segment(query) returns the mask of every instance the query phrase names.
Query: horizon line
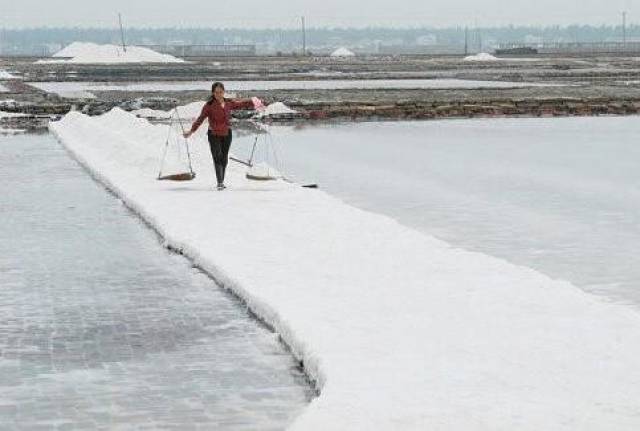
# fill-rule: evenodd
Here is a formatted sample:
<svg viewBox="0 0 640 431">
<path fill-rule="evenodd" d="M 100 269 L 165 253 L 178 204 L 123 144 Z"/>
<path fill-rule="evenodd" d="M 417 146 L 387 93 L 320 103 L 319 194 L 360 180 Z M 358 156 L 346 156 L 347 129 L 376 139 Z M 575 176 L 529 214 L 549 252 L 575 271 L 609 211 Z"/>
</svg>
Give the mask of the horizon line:
<svg viewBox="0 0 640 431">
<path fill-rule="evenodd" d="M 366 26 L 320 26 L 306 27 L 306 31 L 321 30 L 433 30 L 471 29 L 488 29 L 525 28 L 540 29 L 557 28 L 564 29 L 574 27 L 615 28 L 622 27 L 622 24 L 605 23 L 597 24 L 574 23 L 570 24 L 516 24 L 490 25 L 473 26 L 469 25 L 461 25 L 439 26 L 427 25 L 387 26 L 374 24 Z M 207 30 L 230 31 L 271 31 L 275 30 L 286 31 L 299 31 L 299 28 L 294 26 L 286 27 L 281 26 L 247 27 L 222 27 L 188 26 L 125 26 L 130 30 Z M 119 26 L 89 26 L 77 25 L 75 26 L 36 26 L 12 27 L 0 26 L 0 30 L 7 31 L 50 30 L 110 30 L 119 29 Z M 640 24 L 626 22 L 626 28 L 639 27 Z"/>
</svg>

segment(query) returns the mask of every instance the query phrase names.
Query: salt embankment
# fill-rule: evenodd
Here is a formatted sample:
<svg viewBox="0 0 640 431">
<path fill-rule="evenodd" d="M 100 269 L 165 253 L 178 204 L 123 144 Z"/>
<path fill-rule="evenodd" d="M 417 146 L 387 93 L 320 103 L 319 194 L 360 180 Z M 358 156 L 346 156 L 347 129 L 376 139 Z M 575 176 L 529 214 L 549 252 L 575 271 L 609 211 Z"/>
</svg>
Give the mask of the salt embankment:
<svg viewBox="0 0 640 431">
<path fill-rule="evenodd" d="M 160 233 L 167 245 L 184 253 L 227 288 L 239 295 L 257 315 L 276 329 L 322 392 L 290 428 L 298 430 L 603 430 L 635 430 L 640 429 L 640 313 L 630 307 L 608 303 L 582 291 L 572 285 L 486 255 L 462 250 L 403 226 L 387 217 L 356 209 L 320 191 L 306 189 L 284 182 L 252 183 L 244 178 L 244 168 L 234 163 L 228 167 L 229 191 L 211 191 L 214 181 L 203 126 L 192 143 L 197 180 L 179 184 L 155 181 L 159 158 L 168 131 L 166 126 L 153 124 L 118 109 L 97 118 L 73 112 L 50 127 L 66 148 L 95 176 Z"/>
</svg>

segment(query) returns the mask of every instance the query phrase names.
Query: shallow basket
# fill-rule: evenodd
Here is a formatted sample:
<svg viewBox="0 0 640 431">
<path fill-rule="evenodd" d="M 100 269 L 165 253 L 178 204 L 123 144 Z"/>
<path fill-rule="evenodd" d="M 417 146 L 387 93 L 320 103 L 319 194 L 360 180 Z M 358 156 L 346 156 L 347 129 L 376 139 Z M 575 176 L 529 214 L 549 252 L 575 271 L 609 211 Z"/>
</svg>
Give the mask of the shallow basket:
<svg viewBox="0 0 640 431">
<path fill-rule="evenodd" d="M 276 170 L 264 164 L 260 164 L 251 166 L 247 171 L 245 175 L 247 179 L 252 180 L 261 181 L 265 181 L 276 180 L 281 177 L 281 174 Z"/>
<path fill-rule="evenodd" d="M 160 176 L 156 179 L 158 180 L 163 181 L 188 181 L 193 180 L 196 176 L 197 175 L 193 172 L 185 172 L 187 173 L 182 173 Z"/>
</svg>

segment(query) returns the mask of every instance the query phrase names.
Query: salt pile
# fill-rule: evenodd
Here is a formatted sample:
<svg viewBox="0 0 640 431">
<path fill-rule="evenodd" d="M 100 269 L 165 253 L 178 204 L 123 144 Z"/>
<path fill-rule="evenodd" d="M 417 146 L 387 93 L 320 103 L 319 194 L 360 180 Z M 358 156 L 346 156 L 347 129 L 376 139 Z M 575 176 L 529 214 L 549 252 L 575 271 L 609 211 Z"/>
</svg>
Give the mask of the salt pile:
<svg viewBox="0 0 640 431">
<path fill-rule="evenodd" d="M 12 79 L 16 79 L 17 77 L 15 76 L 3 69 L 0 69 L 0 79 L 5 80 Z"/>
<path fill-rule="evenodd" d="M 143 108 L 139 109 L 136 109 L 129 112 L 140 118 L 155 119 L 167 119 L 171 117 L 171 111 L 156 110 L 149 108 Z"/>
<path fill-rule="evenodd" d="M 206 102 L 204 101 L 198 101 L 177 108 L 179 117 L 184 120 L 187 119 L 194 119 L 199 116 L 203 107 Z M 156 110 L 148 108 L 143 108 L 141 109 L 134 110 L 130 112 L 140 118 L 168 119 L 175 114 L 175 110 L 164 111 L 162 110 Z"/>
<path fill-rule="evenodd" d="M 281 173 L 274 168 L 263 162 L 261 162 L 252 166 L 247 170 L 246 175 L 249 177 L 262 179 L 267 180 L 273 180 L 282 177 Z"/>
<path fill-rule="evenodd" d="M 343 47 L 336 49 L 331 55 L 331 57 L 352 57 L 356 55 L 353 52 L 348 49 L 344 47 Z"/>
<path fill-rule="evenodd" d="M 257 117 L 260 118 L 272 116 L 292 114 L 296 114 L 297 112 L 281 102 L 276 102 L 269 105 L 263 110 L 258 113 Z"/>
<path fill-rule="evenodd" d="M 479 54 L 468 56 L 464 58 L 464 61 L 497 61 L 500 59 L 488 53 L 479 53 Z"/>
<path fill-rule="evenodd" d="M 256 117 L 261 118 L 272 116 L 292 114 L 297 114 L 297 111 L 290 108 L 282 102 L 275 102 L 261 109 L 256 109 L 259 111 Z M 179 117 L 184 120 L 191 120 L 197 118 L 200 114 L 204 104 L 207 102 L 203 101 L 198 101 L 177 108 Z M 130 112 L 140 118 L 161 119 L 167 119 L 175 114 L 175 110 L 164 111 L 145 108 L 134 110 Z"/>
<path fill-rule="evenodd" d="M 92 43 L 74 42 L 52 56 L 59 59 L 62 58 L 68 58 L 68 60 L 40 60 L 39 63 L 63 62 L 69 63 L 96 64 L 133 63 L 180 63 L 185 61 L 169 55 L 159 53 L 147 48 L 132 46 L 127 47 L 125 52 L 122 46 L 112 45 L 100 45 Z"/>
</svg>

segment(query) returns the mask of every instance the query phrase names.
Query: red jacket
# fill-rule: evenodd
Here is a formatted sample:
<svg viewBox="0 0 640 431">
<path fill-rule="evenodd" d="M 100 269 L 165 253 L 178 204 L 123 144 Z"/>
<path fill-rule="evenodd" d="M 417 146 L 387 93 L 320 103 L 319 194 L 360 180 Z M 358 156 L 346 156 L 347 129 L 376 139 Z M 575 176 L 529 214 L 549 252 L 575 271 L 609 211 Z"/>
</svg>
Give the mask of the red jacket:
<svg viewBox="0 0 640 431">
<path fill-rule="evenodd" d="M 205 118 L 208 118 L 209 128 L 215 136 L 227 136 L 230 129 L 231 111 L 244 108 L 253 108 L 253 103 L 250 99 L 244 101 L 231 99 L 225 100 L 224 107 L 215 99 L 211 102 L 207 102 L 202 109 L 201 113 L 192 126 L 191 131 L 192 133 L 196 131 L 203 122 Z"/>
</svg>

